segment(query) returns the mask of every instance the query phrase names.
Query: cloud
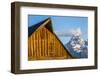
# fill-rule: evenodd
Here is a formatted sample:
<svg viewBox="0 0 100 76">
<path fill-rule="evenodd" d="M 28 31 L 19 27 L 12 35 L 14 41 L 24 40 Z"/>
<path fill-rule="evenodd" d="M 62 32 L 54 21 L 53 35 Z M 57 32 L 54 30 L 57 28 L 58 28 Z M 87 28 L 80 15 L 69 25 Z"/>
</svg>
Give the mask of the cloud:
<svg viewBox="0 0 100 76">
<path fill-rule="evenodd" d="M 68 30 L 70 29 L 59 31 L 55 31 L 55 33 L 59 36 L 74 36 L 72 35 L 77 36 L 83 35 L 82 34 L 82 33 L 80 28 L 75 28 L 77 29 L 72 29 Z"/>
</svg>

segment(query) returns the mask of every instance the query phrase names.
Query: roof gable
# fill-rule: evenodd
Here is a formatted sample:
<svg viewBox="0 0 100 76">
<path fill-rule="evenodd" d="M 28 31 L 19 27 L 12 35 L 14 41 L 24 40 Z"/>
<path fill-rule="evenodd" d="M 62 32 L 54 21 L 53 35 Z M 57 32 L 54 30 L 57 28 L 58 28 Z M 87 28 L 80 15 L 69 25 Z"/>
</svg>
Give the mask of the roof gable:
<svg viewBox="0 0 100 76">
<path fill-rule="evenodd" d="M 48 18 L 36 24 L 31 26 L 32 27 L 28 27 L 28 36 L 32 36 L 30 35 L 38 29 L 42 27 L 47 27 L 45 28 L 49 29 L 49 31 L 53 32 L 52 25 L 51 27 L 52 23 L 50 18 Z"/>
<path fill-rule="evenodd" d="M 66 51 L 69 55 L 73 58 L 73 57 L 70 53 L 66 47 L 65 49 L 65 47 L 56 35 L 53 31 L 51 19 L 49 18 L 47 19 L 46 19 L 28 28 L 28 35 L 29 37 L 36 31 L 43 27 L 47 28 L 57 39 Z"/>
</svg>

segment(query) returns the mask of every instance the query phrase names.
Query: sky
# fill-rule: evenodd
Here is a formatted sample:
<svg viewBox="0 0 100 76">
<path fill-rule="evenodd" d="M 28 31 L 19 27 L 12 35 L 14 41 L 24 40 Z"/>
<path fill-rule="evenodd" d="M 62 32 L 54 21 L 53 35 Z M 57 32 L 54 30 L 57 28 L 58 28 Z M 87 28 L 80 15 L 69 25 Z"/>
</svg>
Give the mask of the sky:
<svg viewBox="0 0 100 76">
<path fill-rule="evenodd" d="M 71 31 L 77 31 L 77 29 L 81 30 L 82 35 L 81 35 L 84 40 L 87 40 L 88 38 L 88 32 L 87 34 L 88 30 L 88 17 L 81 17 L 77 16 L 79 17 L 75 16 L 77 17 L 73 16 L 54 16 L 40 15 L 28 15 L 28 27 L 33 26 L 35 24 L 48 18 L 51 18 L 52 22 L 52 24 L 53 30 L 64 45 L 70 40 L 71 36 L 70 37 Z M 62 34 L 62 33 L 66 35 L 61 36 L 61 34 L 59 37 L 59 33 Z"/>
</svg>

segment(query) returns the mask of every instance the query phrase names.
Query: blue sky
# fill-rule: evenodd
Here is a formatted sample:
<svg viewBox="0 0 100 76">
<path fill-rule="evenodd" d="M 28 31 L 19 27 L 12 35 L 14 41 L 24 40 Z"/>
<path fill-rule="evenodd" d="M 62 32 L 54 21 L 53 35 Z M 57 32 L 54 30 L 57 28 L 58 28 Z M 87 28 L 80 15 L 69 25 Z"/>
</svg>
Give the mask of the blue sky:
<svg viewBox="0 0 100 76">
<path fill-rule="evenodd" d="M 52 24 L 54 32 L 56 31 L 59 32 L 65 31 L 65 32 L 70 30 L 80 28 L 82 33 L 82 38 L 86 40 L 88 36 L 87 32 L 88 30 L 88 18 L 86 17 L 82 17 L 68 16 L 53 16 L 39 15 L 29 15 L 28 18 L 28 27 L 29 27 L 39 22 L 48 18 L 51 18 L 52 22 Z M 59 36 L 57 37 L 63 42 L 61 43 L 65 44 L 69 41 L 70 37 L 71 36 L 64 36 L 66 37 L 62 36 L 64 37 Z"/>
</svg>

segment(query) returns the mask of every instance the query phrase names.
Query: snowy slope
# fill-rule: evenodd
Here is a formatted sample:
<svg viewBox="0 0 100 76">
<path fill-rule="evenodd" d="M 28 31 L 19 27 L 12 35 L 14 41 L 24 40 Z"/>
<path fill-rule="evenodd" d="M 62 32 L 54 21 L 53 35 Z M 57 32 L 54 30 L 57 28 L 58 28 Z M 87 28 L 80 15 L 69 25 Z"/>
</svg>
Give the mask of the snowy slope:
<svg viewBox="0 0 100 76">
<path fill-rule="evenodd" d="M 65 45 L 65 46 L 69 51 L 72 55 L 73 57 L 80 58 L 87 58 L 88 56 L 88 41 L 82 39 L 80 35 L 73 35 L 69 42 L 66 44 Z"/>
</svg>

